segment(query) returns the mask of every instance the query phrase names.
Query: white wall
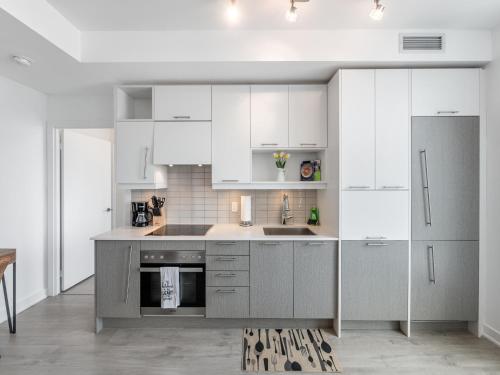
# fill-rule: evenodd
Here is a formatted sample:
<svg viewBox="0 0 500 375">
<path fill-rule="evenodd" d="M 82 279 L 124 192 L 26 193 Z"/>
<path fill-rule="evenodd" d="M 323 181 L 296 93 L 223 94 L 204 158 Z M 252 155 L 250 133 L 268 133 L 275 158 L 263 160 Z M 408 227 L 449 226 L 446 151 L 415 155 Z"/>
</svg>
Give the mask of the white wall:
<svg viewBox="0 0 500 375">
<path fill-rule="evenodd" d="M 46 148 L 45 144 L 46 114 L 46 95 L 0 76 L 0 195 L 2 199 L 2 213 L 0 217 L 0 248 L 17 248 L 18 292 L 18 311 L 26 308 L 46 297 L 47 251 L 46 241 L 47 237 L 46 174 Z M 5 319 L 5 308 L 1 297 L 0 302 L 0 321 Z M 10 269 L 7 275 L 7 285 L 11 288 Z"/>
<path fill-rule="evenodd" d="M 48 98 L 47 121 L 49 126 L 55 128 L 114 128 L 113 117 L 113 96 L 111 91 L 108 96 L 96 95 L 50 95 Z"/>
<path fill-rule="evenodd" d="M 487 110 L 487 175 L 486 189 L 487 213 L 486 234 L 487 238 L 486 249 L 485 273 L 484 277 L 485 283 L 485 289 L 483 297 L 484 309 L 483 317 L 484 327 L 484 334 L 500 343 L 500 234 L 500 146 L 500 28 L 494 34 L 494 61 L 488 65 L 486 70 Z"/>
</svg>

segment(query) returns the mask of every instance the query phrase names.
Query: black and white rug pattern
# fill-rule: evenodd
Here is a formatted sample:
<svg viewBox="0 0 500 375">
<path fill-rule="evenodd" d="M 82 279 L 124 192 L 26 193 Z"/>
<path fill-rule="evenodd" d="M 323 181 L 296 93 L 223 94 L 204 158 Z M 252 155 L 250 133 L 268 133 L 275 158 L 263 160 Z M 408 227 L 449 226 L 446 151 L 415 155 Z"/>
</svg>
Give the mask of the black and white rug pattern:
<svg viewBox="0 0 500 375">
<path fill-rule="evenodd" d="M 291 371 L 314 372 L 329 372 L 334 373 L 341 372 L 341 366 L 334 352 L 333 347 L 328 340 L 330 336 L 320 329 L 257 329 L 246 328 L 243 332 L 242 370 L 249 372 L 278 372 Z"/>
</svg>

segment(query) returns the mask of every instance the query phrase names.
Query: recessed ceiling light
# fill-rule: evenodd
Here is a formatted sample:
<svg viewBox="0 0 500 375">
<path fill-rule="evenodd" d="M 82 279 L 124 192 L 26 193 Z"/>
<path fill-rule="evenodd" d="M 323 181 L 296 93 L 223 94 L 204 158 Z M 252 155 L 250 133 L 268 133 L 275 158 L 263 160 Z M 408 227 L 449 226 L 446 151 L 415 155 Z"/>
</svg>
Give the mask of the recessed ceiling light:
<svg viewBox="0 0 500 375">
<path fill-rule="evenodd" d="M 235 23 L 239 20 L 240 16 L 240 13 L 237 5 L 236 0 L 230 0 L 229 3 L 226 13 L 227 20 L 231 23 Z"/>
<path fill-rule="evenodd" d="M 19 64 L 24 66 L 29 67 L 32 65 L 33 61 L 33 60 L 25 56 L 15 55 L 13 55 L 12 58 L 15 62 Z"/>
<path fill-rule="evenodd" d="M 383 14 L 385 9 L 385 6 L 379 2 L 381 1 L 379 0 L 374 0 L 374 6 L 371 11 L 370 13 L 370 17 L 374 20 L 379 21 L 383 18 Z"/>
</svg>

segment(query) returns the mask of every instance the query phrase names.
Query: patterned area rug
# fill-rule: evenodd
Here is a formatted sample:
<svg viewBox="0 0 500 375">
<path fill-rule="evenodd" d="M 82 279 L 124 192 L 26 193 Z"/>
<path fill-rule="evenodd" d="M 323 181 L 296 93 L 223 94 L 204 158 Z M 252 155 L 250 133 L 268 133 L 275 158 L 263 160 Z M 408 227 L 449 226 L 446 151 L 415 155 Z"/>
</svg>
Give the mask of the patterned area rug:
<svg viewBox="0 0 500 375">
<path fill-rule="evenodd" d="M 275 372 L 292 371 L 315 372 L 341 372 L 341 366 L 325 333 L 319 329 L 252 329 L 248 328 L 243 330 L 243 347 L 242 370 L 250 372 Z"/>
</svg>

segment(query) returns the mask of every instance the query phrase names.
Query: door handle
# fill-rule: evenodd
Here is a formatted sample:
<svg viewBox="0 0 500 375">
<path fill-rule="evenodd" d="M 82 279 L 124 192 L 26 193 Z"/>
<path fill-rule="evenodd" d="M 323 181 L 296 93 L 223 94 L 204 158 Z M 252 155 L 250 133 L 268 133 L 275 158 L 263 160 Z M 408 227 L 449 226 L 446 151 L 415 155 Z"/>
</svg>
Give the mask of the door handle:
<svg viewBox="0 0 500 375">
<path fill-rule="evenodd" d="M 124 302 L 126 305 L 128 302 L 129 294 L 130 278 L 131 268 L 132 258 L 131 260 L 132 254 L 132 245 L 130 245 L 129 248 L 128 266 L 127 277 L 126 290 Z"/>
<path fill-rule="evenodd" d="M 381 242 L 379 243 L 374 243 L 370 242 L 365 244 L 367 245 L 365 246 L 374 247 L 383 247 L 390 246 L 388 245 L 390 244 Z"/>
<path fill-rule="evenodd" d="M 217 288 L 216 293 L 236 293 L 236 290 L 234 289 L 218 289 Z"/>
<path fill-rule="evenodd" d="M 238 259 L 235 257 L 217 257 L 216 260 L 219 261 L 235 261 Z"/>
<path fill-rule="evenodd" d="M 215 274 L 216 277 L 225 277 L 229 278 L 236 277 L 236 274 L 232 273 L 228 274 L 220 273 Z"/>
<path fill-rule="evenodd" d="M 177 115 L 172 117 L 175 119 L 190 119 L 191 117 L 192 116 L 184 115 Z"/>
<path fill-rule="evenodd" d="M 429 264 L 430 271 L 429 269 L 429 281 L 433 283 L 434 284 L 436 284 L 435 269 L 434 247 L 434 246 L 435 245 L 429 245 L 427 248 L 428 252 Z"/>
<path fill-rule="evenodd" d="M 425 224 L 431 227 L 432 223 L 432 218 L 431 207 L 429 183 L 428 174 L 427 155 L 426 150 L 423 148 L 420 152 L 421 170 L 422 178 L 424 206 L 424 210 Z"/>
<path fill-rule="evenodd" d="M 438 116 L 439 115 L 444 114 L 457 114 L 460 112 L 456 110 L 450 110 L 446 111 L 440 110 L 442 111 L 437 111 Z"/>
<path fill-rule="evenodd" d="M 147 179 L 147 162 L 149 151 L 149 147 L 146 147 L 145 150 L 144 161 L 143 178 L 143 179 Z"/>
<path fill-rule="evenodd" d="M 261 143 L 261 146 L 278 146 L 278 143 Z"/>
</svg>

